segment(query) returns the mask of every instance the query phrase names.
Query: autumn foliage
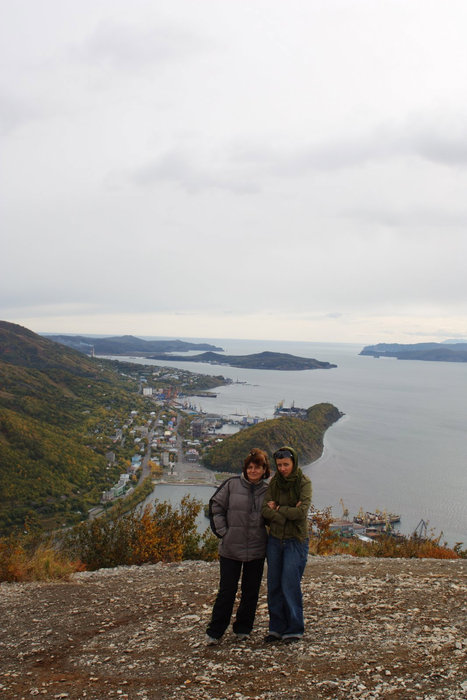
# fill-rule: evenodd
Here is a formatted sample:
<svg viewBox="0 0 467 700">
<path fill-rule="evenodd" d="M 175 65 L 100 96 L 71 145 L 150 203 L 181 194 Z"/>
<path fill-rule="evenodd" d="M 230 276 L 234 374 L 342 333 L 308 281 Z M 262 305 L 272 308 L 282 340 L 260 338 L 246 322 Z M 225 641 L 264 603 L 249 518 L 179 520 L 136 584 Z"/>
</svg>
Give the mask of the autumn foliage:
<svg viewBox="0 0 467 700">
<path fill-rule="evenodd" d="M 66 579 L 70 574 L 85 568 L 79 560 L 74 560 L 58 550 L 50 543 L 42 543 L 31 550 L 26 542 L 14 537 L 0 539 L 0 581 L 15 582 L 61 579 Z"/>
<path fill-rule="evenodd" d="M 196 519 L 202 507 L 202 503 L 185 496 L 176 510 L 167 502 L 157 502 L 152 506 L 148 506 L 143 510 L 134 510 L 129 513 L 114 512 L 110 517 L 100 517 L 88 523 L 83 523 L 73 529 L 68 535 L 63 545 L 72 556 L 77 557 L 91 570 L 122 565 L 138 565 L 150 563 L 179 561 L 183 559 L 212 559 L 217 557 L 217 550 L 215 538 L 208 535 L 200 535 L 197 530 Z"/>
<path fill-rule="evenodd" d="M 448 547 L 446 543 L 440 544 L 439 538 L 431 537 L 423 538 L 390 534 L 382 532 L 370 542 L 366 542 L 354 537 L 340 537 L 338 533 L 332 530 L 331 526 L 334 521 L 330 506 L 320 511 L 313 510 L 313 514 L 311 518 L 312 532 L 310 539 L 310 553 L 318 555 L 328 555 L 349 554 L 353 556 L 370 557 L 415 558 L 454 559 L 466 557 L 467 551 L 461 549 L 462 543 L 457 544 L 454 548 Z"/>
<path fill-rule="evenodd" d="M 163 562 L 173 562 L 188 559 L 212 560 L 217 558 L 217 540 L 209 530 L 200 535 L 195 521 L 203 506 L 199 501 L 185 497 L 177 508 L 166 502 L 157 502 L 153 505 L 125 512 L 122 504 L 116 506 L 107 514 L 76 526 L 57 541 L 42 541 L 32 527 L 28 527 L 29 533 L 0 539 L 0 581 L 25 581 L 63 579 L 75 571 Z M 310 554 L 325 555 L 347 554 L 364 557 L 427 558 L 455 559 L 467 557 L 467 550 L 462 550 L 460 543 L 452 549 L 433 538 L 398 537 L 382 534 L 372 542 L 364 542 L 355 538 L 343 538 L 331 529 L 333 520 L 330 508 L 313 514 L 310 542 Z"/>
</svg>

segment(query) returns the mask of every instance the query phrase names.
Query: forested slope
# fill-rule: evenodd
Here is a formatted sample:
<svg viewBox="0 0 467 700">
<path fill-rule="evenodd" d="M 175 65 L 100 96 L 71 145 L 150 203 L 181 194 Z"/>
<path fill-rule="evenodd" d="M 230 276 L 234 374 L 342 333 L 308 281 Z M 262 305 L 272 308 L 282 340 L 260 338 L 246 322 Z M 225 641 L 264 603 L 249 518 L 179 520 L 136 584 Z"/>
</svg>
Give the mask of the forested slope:
<svg viewBox="0 0 467 700">
<path fill-rule="evenodd" d="M 132 409 L 143 409 L 145 402 L 137 393 L 137 383 L 122 376 L 107 363 L 85 357 L 78 352 L 57 344 L 18 325 L 0 321 L 0 533 L 22 525 L 26 518 L 42 521 L 48 526 L 80 519 L 88 507 L 99 500 L 100 492 L 114 479 L 114 470 L 108 469 L 104 455 L 111 445 L 109 436 Z"/>
<path fill-rule="evenodd" d="M 328 403 L 322 403 L 308 408 L 306 420 L 294 417 L 281 417 L 263 422 L 241 431 L 226 439 L 210 450 L 203 460 L 206 467 L 219 471 L 234 472 L 240 472 L 245 458 L 252 447 L 259 447 L 265 450 L 270 455 L 282 445 L 291 445 L 297 450 L 300 463 L 304 464 L 312 462 L 322 454 L 324 434 L 328 427 L 338 420 L 342 415 L 336 407 Z"/>
</svg>

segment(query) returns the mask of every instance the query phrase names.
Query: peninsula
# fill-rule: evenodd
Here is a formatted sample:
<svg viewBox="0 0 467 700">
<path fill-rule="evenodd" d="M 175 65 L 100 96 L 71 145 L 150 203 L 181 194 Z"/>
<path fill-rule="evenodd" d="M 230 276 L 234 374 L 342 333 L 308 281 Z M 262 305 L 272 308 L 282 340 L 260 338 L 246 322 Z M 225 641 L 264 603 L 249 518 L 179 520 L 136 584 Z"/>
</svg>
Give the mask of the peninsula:
<svg viewBox="0 0 467 700">
<path fill-rule="evenodd" d="M 313 462 L 321 456 L 323 449 L 323 441 L 325 432 L 331 425 L 339 420 L 343 414 L 333 405 L 328 403 L 320 403 L 307 409 L 305 418 L 289 417 L 285 416 L 264 421 L 258 424 L 245 429 L 225 439 L 211 448 L 203 458 L 203 464 L 209 469 L 221 472 L 240 472 L 244 458 L 251 448 L 260 445 L 268 454 L 272 454 L 282 445 L 287 444 L 295 446 L 297 450 L 299 461 L 302 465 Z"/>
<path fill-rule="evenodd" d="M 365 346 L 359 354 L 367 356 L 380 357 L 390 357 L 402 360 L 413 360 L 447 362 L 467 362 L 467 342 L 445 343 L 436 343 L 399 344 L 391 344 L 381 343 L 374 345 Z"/>
<path fill-rule="evenodd" d="M 323 369 L 335 368 L 337 365 L 310 358 L 305 358 L 285 353 L 281 353 L 266 351 L 264 352 L 246 355 L 224 355 L 214 352 L 206 352 L 196 355 L 186 357 L 177 355 L 162 353 L 151 355 L 150 359 L 157 360 L 174 361 L 197 362 L 236 367 L 237 368 L 294 371 L 300 370 Z"/>
</svg>

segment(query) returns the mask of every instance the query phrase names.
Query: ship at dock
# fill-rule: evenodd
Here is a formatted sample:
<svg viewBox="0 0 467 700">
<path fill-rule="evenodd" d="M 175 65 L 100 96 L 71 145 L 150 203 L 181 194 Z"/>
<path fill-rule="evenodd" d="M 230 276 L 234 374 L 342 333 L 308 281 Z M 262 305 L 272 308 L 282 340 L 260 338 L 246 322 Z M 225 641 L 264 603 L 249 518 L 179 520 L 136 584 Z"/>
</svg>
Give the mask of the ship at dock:
<svg viewBox="0 0 467 700">
<path fill-rule="evenodd" d="M 275 406 L 274 415 L 276 417 L 286 416 L 289 417 L 296 417 L 305 419 L 307 416 L 307 409 L 303 408 L 296 407 L 293 400 L 290 407 L 284 407 L 284 399 Z"/>
<path fill-rule="evenodd" d="M 389 527 L 400 522 L 400 515 L 384 511 L 377 510 L 374 512 L 364 511 L 361 508 L 358 515 L 353 517 L 353 521 L 357 524 L 365 526 L 367 528 L 376 528 L 381 529 Z"/>
</svg>

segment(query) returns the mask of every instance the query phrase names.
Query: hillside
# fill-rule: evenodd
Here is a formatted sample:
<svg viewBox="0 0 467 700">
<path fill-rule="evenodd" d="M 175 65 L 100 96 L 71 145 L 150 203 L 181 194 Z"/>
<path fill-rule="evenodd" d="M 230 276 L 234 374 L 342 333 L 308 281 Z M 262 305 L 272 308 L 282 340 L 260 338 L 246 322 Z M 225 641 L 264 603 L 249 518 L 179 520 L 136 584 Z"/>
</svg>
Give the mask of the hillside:
<svg viewBox="0 0 467 700">
<path fill-rule="evenodd" d="M 76 351 L 57 344 L 15 324 L 0 321 L 0 533 L 22 525 L 26 519 L 44 524 L 48 527 L 81 519 L 89 506 L 98 502 L 102 490 L 108 487 L 118 472 L 118 465 L 108 469 L 104 454 L 112 444 L 109 438 L 119 421 L 123 421 L 133 409 L 143 410 L 146 403 L 137 393 L 136 382 L 117 373 L 110 365 L 84 356 Z"/>
<path fill-rule="evenodd" d="M 319 361 L 315 359 L 301 357 L 285 353 L 267 351 L 263 352 L 246 355 L 223 355 L 213 352 L 205 352 L 198 355 L 194 355 L 186 357 L 173 355 L 167 355 L 163 353 L 152 355 L 151 359 L 157 360 L 194 362 L 198 362 L 223 365 L 239 368 L 290 371 L 296 371 L 316 369 L 326 369 L 335 368 L 336 365 L 326 362 Z"/>
<path fill-rule="evenodd" d="M 297 449 L 300 464 L 307 464 L 321 456 L 323 448 L 323 439 L 325 431 L 342 416 L 341 412 L 331 404 L 323 403 L 310 407 L 307 411 L 307 419 L 288 417 L 281 417 L 265 421 L 245 429 L 225 439 L 220 443 L 212 448 L 203 459 L 204 466 L 217 471 L 234 472 L 241 471 L 243 461 L 251 448 L 260 446 L 271 455 L 282 445 L 291 445 Z"/>
<path fill-rule="evenodd" d="M 388 344 L 382 343 L 374 345 L 365 346 L 360 353 L 360 355 L 372 356 L 377 358 L 382 357 L 391 357 L 403 360 L 437 361 L 444 362 L 467 362 L 467 343 L 456 342 L 451 344 L 445 343 L 427 343 L 405 344 Z"/>
<path fill-rule="evenodd" d="M 217 588 L 219 564 L 193 561 L 102 570 L 74 575 L 69 583 L 0 584 L 0 697 L 10 700 L 33 697 L 101 700 L 118 697 L 133 700 L 451 700 L 464 700 L 467 696 L 467 560 L 387 559 L 310 556 L 303 581 L 306 628 L 304 639 L 296 645 L 275 644 L 266 646 L 262 640 L 267 630 L 266 588 L 263 580 L 255 628 L 249 640 L 238 643 L 229 629 L 218 647 L 205 647 L 204 635 Z"/>
</svg>

